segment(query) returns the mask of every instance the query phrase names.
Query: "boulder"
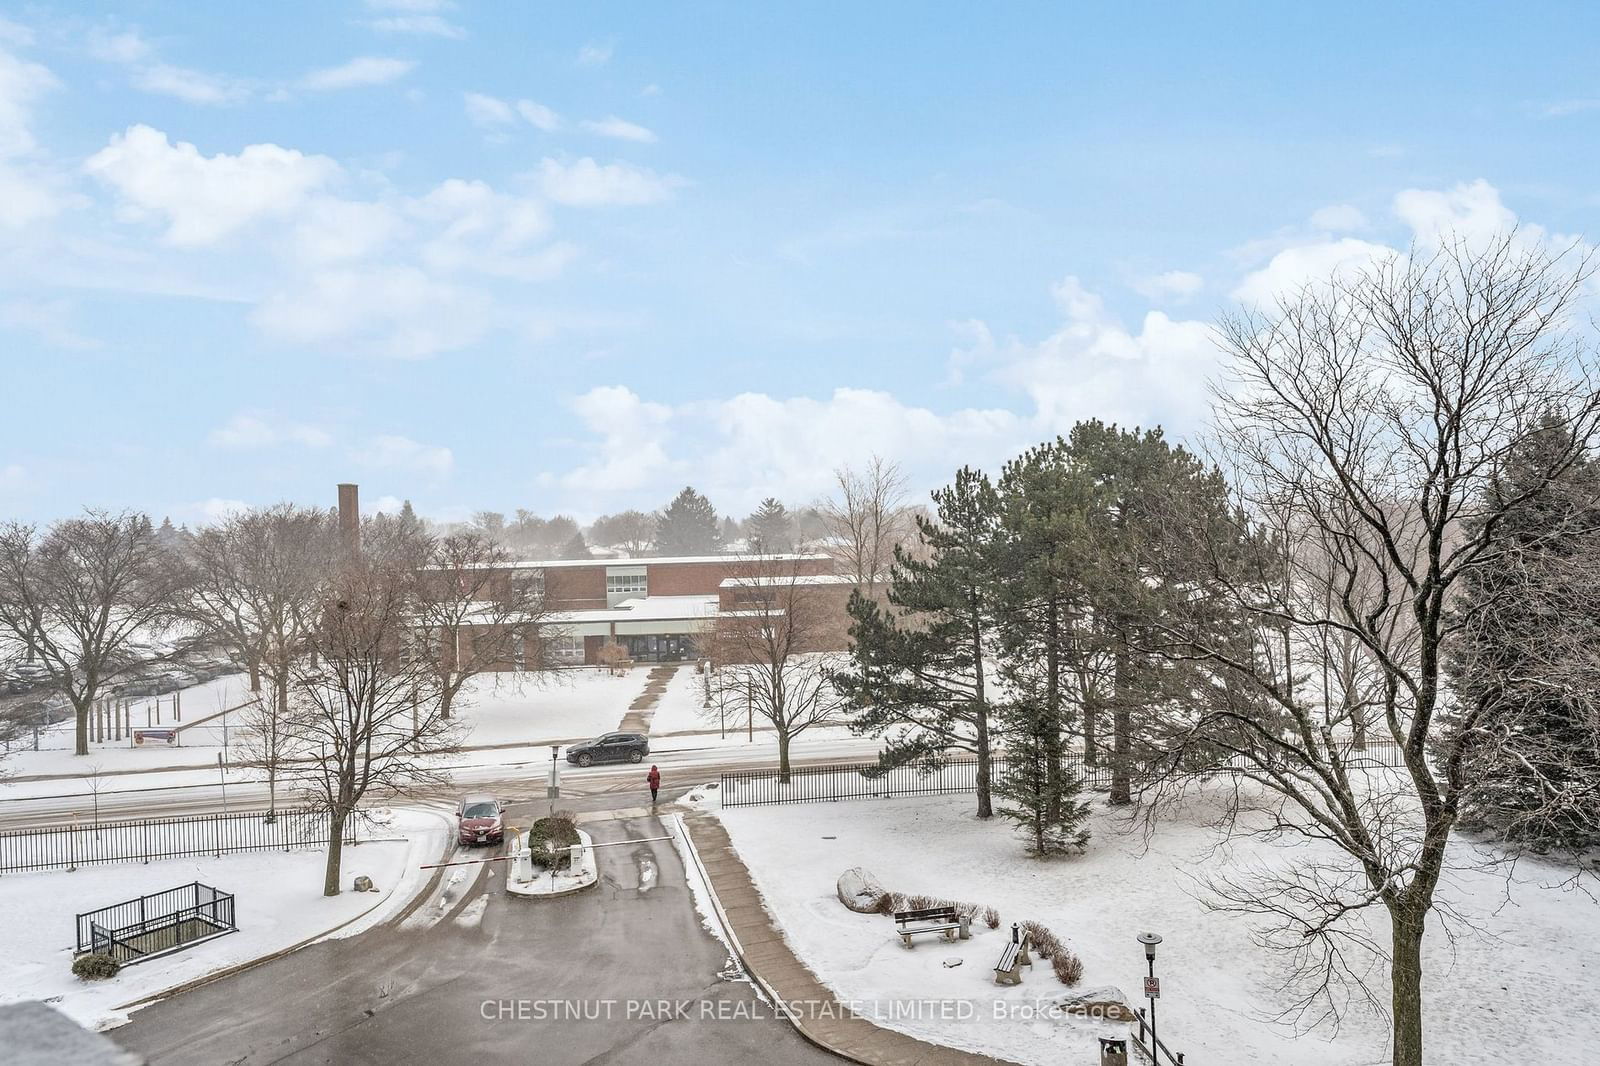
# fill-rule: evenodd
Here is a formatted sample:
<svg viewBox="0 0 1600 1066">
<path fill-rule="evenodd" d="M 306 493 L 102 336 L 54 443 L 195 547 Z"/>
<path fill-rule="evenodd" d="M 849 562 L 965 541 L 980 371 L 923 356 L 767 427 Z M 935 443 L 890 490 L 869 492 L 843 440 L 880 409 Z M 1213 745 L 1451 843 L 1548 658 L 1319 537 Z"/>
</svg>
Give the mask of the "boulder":
<svg viewBox="0 0 1600 1066">
<path fill-rule="evenodd" d="M 363 875 L 355 878 L 353 884 L 354 891 L 359 892 L 367 892 L 376 890 L 371 878 Z"/>
<path fill-rule="evenodd" d="M 1060 1007 L 1064 1013 L 1077 1017 L 1117 1022 L 1130 1022 L 1136 1019 L 1136 1013 L 1121 990 L 1114 986 L 1105 986 L 1087 990 L 1076 996 L 1061 1002 Z"/>
<path fill-rule="evenodd" d="M 836 889 L 839 901 L 856 913 L 876 913 L 886 891 L 871 873 L 858 867 L 845 870 L 838 878 Z"/>
</svg>

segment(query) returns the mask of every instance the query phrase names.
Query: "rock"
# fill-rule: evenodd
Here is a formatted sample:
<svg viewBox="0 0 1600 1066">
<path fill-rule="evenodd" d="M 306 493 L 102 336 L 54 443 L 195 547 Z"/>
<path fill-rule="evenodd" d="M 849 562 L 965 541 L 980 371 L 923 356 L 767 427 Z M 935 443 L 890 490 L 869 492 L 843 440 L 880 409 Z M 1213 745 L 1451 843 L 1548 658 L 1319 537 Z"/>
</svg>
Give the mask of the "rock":
<svg viewBox="0 0 1600 1066">
<path fill-rule="evenodd" d="M 1136 1013 L 1121 990 L 1114 986 L 1104 986 L 1087 990 L 1077 996 L 1060 1002 L 1061 1010 L 1070 1015 L 1098 1020 L 1130 1022 L 1136 1019 Z"/>
<path fill-rule="evenodd" d="M 872 874 L 858 867 L 845 870 L 838 879 L 836 889 L 839 900 L 849 909 L 858 913 L 876 913 L 882 899 L 886 895 L 886 891 Z"/>
<path fill-rule="evenodd" d="M 962 965 L 964 960 L 960 958 L 947 958 L 942 961 L 942 965 L 946 968 L 954 968 Z"/>
<path fill-rule="evenodd" d="M 369 877 L 362 875 L 355 878 L 353 884 L 354 891 L 359 892 L 377 891 L 372 881 Z"/>
</svg>

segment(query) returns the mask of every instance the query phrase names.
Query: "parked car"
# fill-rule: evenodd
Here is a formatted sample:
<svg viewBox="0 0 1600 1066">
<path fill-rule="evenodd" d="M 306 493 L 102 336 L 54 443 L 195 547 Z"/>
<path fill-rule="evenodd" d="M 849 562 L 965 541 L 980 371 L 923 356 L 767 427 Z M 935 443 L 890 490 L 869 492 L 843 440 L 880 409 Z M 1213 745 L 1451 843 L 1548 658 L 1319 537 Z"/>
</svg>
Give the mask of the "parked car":
<svg viewBox="0 0 1600 1066">
<path fill-rule="evenodd" d="M 458 840 L 462 845 L 502 843 L 504 838 L 503 807 L 493 796 L 483 793 L 467 794 L 459 803 L 456 813 L 458 821 Z"/>
<path fill-rule="evenodd" d="M 567 749 L 566 758 L 569 763 L 583 767 L 605 762 L 625 762 L 640 763 L 649 753 L 648 739 L 644 734 L 618 732 L 606 734 L 591 741 L 572 745 Z"/>
</svg>

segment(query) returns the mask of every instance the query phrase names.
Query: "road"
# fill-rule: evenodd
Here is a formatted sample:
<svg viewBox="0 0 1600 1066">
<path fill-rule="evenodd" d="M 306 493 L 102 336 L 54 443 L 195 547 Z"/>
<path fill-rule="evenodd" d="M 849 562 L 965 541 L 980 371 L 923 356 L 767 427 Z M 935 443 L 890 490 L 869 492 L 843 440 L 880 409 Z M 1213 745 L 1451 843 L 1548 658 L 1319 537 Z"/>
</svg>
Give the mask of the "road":
<svg viewBox="0 0 1600 1066">
<path fill-rule="evenodd" d="M 530 901 L 505 894 L 503 863 L 453 869 L 468 872 L 454 885 L 445 875 L 410 913 L 355 938 L 319 944 L 143 1009 L 112 1035 L 155 1066 L 362 1064 L 452 1066 L 456 1063 L 646 1063 L 652 1066 L 703 1066 L 708 1063 L 818 1064 L 842 1061 L 810 1045 L 763 1004 L 697 915 L 679 856 L 670 840 L 596 849 L 602 883 L 563 900 Z M 661 820 L 648 816 L 586 822 L 596 842 L 636 840 L 667 835 Z M 512 806 L 510 821 L 525 825 L 544 805 Z"/>
<path fill-rule="evenodd" d="M 202 770 L 175 773 L 126 774 L 102 779 L 98 798 L 86 791 L 82 778 L 43 783 L 32 795 L 0 796 L 0 831 L 89 821 L 96 809 L 101 820 L 208 813 L 222 810 L 223 788 Z M 772 767 L 776 761 L 773 745 L 756 746 L 707 744 L 652 752 L 646 765 L 599 766 L 581 769 L 563 764 L 561 774 L 563 794 L 584 795 L 637 786 L 649 762 L 659 765 L 667 782 L 698 785 L 725 770 Z M 452 798 L 467 790 L 491 790 L 511 800 L 544 797 L 549 767 L 548 757 L 535 761 L 488 762 L 452 768 L 449 789 L 419 798 Z M 873 738 L 837 738 L 824 741 L 797 741 L 793 750 L 795 765 L 873 760 L 880 746 Z M 267 805 L 267 788 L 260 782 L 235 779 L 226 783 L 226 801 L 236 809 L 264 809 Z M 292 797 L 279 796 L 279 803 L 293 804 Z"/>
</svg>

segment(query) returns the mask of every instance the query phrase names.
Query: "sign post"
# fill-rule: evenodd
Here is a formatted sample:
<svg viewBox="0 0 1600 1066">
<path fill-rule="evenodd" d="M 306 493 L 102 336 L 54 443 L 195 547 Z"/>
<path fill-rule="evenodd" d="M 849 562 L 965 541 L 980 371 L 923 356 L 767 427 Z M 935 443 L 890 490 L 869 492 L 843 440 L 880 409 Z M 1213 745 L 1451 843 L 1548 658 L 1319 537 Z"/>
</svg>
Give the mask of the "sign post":
<svg viewBox="0 0 1600 1066">
<path fill-rule="evenodd" d="M 1156 1002 L 1160 995 L 1159 979 L 1154 975 L 1154 962 L 1157 945 L 1161 943 L 1163 938 L 1158 934 L 1151 932 L 1138 934 L 1137 940 L 1143 945 L 1149 972 L 1144 981 L 1144 993 L 1149 1002 L 1151 1045 L 1150 1049 L 1152 1062 L 1159 1063 L 1159 1048 L 1156 1025 Z"/>
</svg>

